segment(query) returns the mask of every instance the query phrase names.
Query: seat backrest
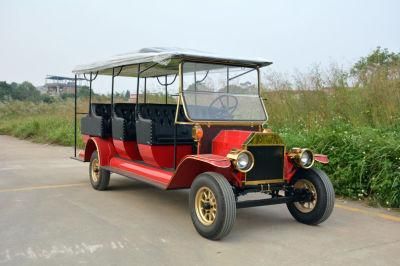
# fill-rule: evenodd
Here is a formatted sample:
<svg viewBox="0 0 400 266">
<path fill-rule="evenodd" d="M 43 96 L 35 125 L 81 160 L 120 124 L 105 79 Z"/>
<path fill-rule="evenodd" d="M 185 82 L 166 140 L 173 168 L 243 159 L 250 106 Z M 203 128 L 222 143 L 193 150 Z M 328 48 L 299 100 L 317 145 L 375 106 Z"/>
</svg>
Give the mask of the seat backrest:
<svg viewBox="0 0 400 266">
<path fill-rule="evenodd" d="M 129 121 L 133 121 L 135 118 L 135 107 L 136 105 L 132 103 L 115 103 L 114 106 L 114 114 L 116 117 L 123 118 Z"/>
<path fill-rule="evenodd" d="M 91 107 L 92 109 L 92 113 L 98 116 L 102 116 L 103 118 L 107 119 L 111 117 L 111 106 L 110 104 L 98 103 L 92 103 Z"/>
<path fill-rule="evenodd" d="M 139 113 L 141 117 L 152 120 L 155 123 L 161 126 L 166 127 L 173 127 L 175 119 L 176 105 L 174 104 L 140 104 L 139 107 Z M 183 112 L 183 108 L 179 108 L 178 121 L 186 121 L 186 119 Z"/>
<path fill-rule="evenodd" d="M 174 138 L 175 120 L 176 104 L 170 104 L 168 105 L 164 104 L 140 104 L 139 107 L 139 114 L 140 118 L 150 120 L 152 125 L 151 137 L 143 142 L 148 143 L 149 141 L 153 144 L 174 144 Z M 191 130 L 191 125 L 186 125 L 178 124 L 176 127 L 177 132 L 176 138 L 178 144 L 183 143 L 187 144 L 192 141 Z M 179 121 L 187 121 L 184 115 L 183 108 L 179 108 L 179 112 L 178 117 Z"/>
</svg>

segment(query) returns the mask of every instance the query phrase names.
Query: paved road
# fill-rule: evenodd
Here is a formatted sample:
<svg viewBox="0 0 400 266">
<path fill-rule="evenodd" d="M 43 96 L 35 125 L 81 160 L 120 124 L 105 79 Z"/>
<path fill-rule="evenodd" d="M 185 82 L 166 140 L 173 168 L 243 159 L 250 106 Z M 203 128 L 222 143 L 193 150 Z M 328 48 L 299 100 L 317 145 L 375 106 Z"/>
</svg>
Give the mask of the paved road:
<svg viewBox="0 0 400 266">
<path fill-rule="evenodd" d="M 236 223 L 230 235 L 222 241 L 214 242 L 201 238 L 192 226 L 188 209 L 188 191 L 162 191 L 144 184 L 126 179 L 117 175 L 112 175 L 110 190 L 103 192 L 93 191 L 88 182 L 88 165 L 68 158 L 73 150 L 69 148 L 31 143 L 0 135 L 0 265 L 76 265 L 80 264 L 97 265 L 282 265 L 400 265 L 400 216 L 396 213 L 364 207 L 360 204 L 337 201 L 335 210 L 330 219 L 320 226 L 305 226 L 294 221 L 284 205 L 243 209 L 239 210 Z"/>
</svg>

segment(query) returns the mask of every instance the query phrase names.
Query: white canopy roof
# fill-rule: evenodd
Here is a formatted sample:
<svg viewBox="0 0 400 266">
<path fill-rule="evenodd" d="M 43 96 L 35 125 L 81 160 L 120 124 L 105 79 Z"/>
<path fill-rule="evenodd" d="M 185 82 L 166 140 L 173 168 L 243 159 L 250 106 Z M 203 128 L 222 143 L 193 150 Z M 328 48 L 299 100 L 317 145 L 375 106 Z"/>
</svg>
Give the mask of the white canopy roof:
<svg viewBox="0 0 400 266">
<path fill-rule="evenodd" d="M 153 76 L 174 74 L 178 73 L 179 64 L 181 61 L 190 60 L 198 62 L 211 63 L 219 63 L 251 67 L 260 67 L 272 64 L 271 62 L 263 59 L 246 59 L 222 56 L 217 55 L 210 53 L 202 52 L 195 50 L 178 48 L 152 47 L 150 48 L 144 48 L 134 52 L 118 55 L 113 57 L 108 60 L 101 61 L 86 65 L 79 65 L 73 69 L 73 73 L 80 74 L 97 73 L 103 75 L 112 75 L 112 69 L 115 68 L 115 74 L 118 74 L 122 76 L 137 76 L 137 72 L 138 64 L 141 64 L 140 70 L 143 70 L 157 63 L 157 65 L 153 67 L 140 76 Z"/>
</svg>

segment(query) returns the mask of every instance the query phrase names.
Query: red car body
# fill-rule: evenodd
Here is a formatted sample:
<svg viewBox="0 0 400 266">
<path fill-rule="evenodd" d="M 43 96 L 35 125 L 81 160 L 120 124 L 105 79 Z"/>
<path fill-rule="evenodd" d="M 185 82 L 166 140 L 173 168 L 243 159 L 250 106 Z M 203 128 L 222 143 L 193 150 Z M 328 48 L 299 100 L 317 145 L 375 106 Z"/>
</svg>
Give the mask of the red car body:
<svg viewBox="0 0 400 266">
<path fill-rule="evenodd" d="M 100 166 L 128 175 L 145 182 L 166 190 L 172 189 L 189 188 L 196 176 L 203 172 L 213 171 L 224 175 L 231 183 L 240 188 L 244 183 L 244 175 L 235 170 L 231 162 L 226 156 L 232 149 L 240 149 L 253 132 L 242 130 L 221 130 L 218 134 L 212 141 L 212 153 L 208 154 L 192 154 L 192 148 L 189 146 L 178 147 L 178 165 L 176 170 L 168 170 L 165 168 L 172 167 L 173 146 L 161 146 L 139 145 L 134 141 L 124 142 L 110 138 L 106 139 L 84 135 L 82 137 L 85 144 L 85 149 L 79 153 L 79 158 L 85 162 L 89 162 L 91 154 L 96 150 L 99 152 Z M 284 158 L 284 178 L 285 182 L 290 183 L 291 179 L 298 169 L 290 159 L 289 160 L 287 152 Z M 326 155 L 316 154 L 315 160 L 324 164 L 329 162 Z"/>
</svg>

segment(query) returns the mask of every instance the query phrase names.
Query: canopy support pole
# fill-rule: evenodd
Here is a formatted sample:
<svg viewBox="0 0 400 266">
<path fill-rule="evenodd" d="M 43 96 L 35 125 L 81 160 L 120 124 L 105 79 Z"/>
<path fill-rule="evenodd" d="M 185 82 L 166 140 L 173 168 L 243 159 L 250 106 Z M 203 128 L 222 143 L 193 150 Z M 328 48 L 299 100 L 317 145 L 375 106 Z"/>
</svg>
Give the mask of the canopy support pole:
<svg viewBox="0 0 400 266">
<path fill-rule="evenodd" d="M 148 102 L 147 101 L 147 79 L 145 76 L 144 81 L 144 103 Z"/>
<path fill-rule="evenodd" d="M 168 94 L 167 90 L 168 86 L 167 81 L 167 75 L 165 75 L 165 104 L 169 103 L 168 102 Z"/>
<path fill-rule="evenodd" d="M 77 155 L 77 76 L 75 73 L 74 84 L 74 95 L 75 93 L 74 102 L 74 157 L 78 156 Z"/>
<path fill-rule="evenodd" d="M 197 75 L 196 66 L 198 65 L 194 64 L 194 87 L 195 95 L 194 93 L 195 97 L 195 105 L 197 105 L 197 92 L 196 94 L 197 90 Z"/>
<path fill-rule="evenodd" d="M 261 83 L 260 70 L 258 66 L 257 68 L 257 76 L 258 80 L 256 81 L 258 81 L 258 85 L 257 87 L 259 96 L 261 97 Z"/>
<path fill-rule="evenodd" d="M 111 117 L 113 117 L 114 103 L 114 88 L 115 68 L 112 68 L 112 77 L 111 92 Z"/>
<path fill-rule="evenodd" d="M 230 81 L 229 76 L 229 66 L 227 66 L 227 93 L 229 93 L 229 79 Z"/>
<path fill-rule="evenodd" d="M 137 75 L 137 82 L 136 99 L 136 103 L 135 114 L 136 118 L 138 118 L 139 104 L 139 84 L 141 71 L 140 70 L 140 64 L 138 64 Z"/>
<path fill-rule="evenodd" d="M 176 169 L 177 153 L 177 139 L 176 141 L 177 135 L 177 125 L 178 124 L 174 123 L 174 145 L 173 162 L 173 168 Z M 177 109 L 176 112 L 179 112 L 179 109 Z"/>
<path fill-rule="evenodd" d="M 194 91 L 197 92 L 197 75 L 196 70 L 196 66 L 195 64 L 194 75 Z"/>
<path fill-rule="evenodd" d="M 92 93 L 92 72 L 90 72 L 89 85 L 89 115 L 93 114 L 92 113 L 91 107 Z"/>
</svg>

